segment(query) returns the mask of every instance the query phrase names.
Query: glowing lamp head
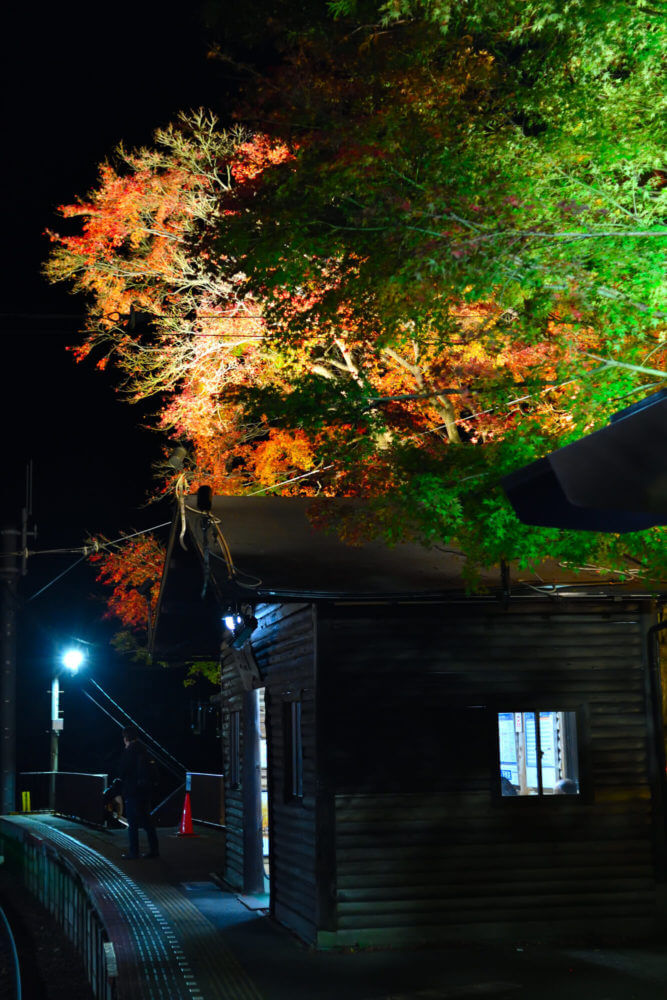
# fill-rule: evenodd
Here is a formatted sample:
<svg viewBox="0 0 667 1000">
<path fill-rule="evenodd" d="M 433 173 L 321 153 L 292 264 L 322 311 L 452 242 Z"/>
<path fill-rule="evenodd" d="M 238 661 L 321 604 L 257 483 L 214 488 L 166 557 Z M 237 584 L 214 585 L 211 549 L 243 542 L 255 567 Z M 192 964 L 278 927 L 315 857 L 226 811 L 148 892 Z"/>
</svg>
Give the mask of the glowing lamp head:
<svg viewBox="0 0 667 1000">
<path fill-rule="evenodd" d="M 85 656 L 81 649 L 73 648 L 66 650 L 62 657 L 62 662 L 64 667 L 73 674 L 77 673 L 83 664 Z"/>
</svg>

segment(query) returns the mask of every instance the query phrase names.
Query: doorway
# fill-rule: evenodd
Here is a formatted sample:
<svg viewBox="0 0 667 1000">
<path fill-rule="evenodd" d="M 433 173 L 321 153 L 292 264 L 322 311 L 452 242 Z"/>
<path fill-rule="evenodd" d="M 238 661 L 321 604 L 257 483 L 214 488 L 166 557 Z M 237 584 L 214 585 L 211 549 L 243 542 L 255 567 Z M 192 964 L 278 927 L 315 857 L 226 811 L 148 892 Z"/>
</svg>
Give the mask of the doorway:
<svg viewBox="0 0 667 1000">
<path fill-rule="evenodd" d="M 266 699 L 266 687 L 261 691 L 260 702 L 260 724 L 259 729 L 260 751 L 260 785 L 262 828 L 262 846 L 265 892 L 269 893 L 270 889 L 270 820 L 268 778 L 268 747 L 266 722 L 267 712 Z"/>
</svg>

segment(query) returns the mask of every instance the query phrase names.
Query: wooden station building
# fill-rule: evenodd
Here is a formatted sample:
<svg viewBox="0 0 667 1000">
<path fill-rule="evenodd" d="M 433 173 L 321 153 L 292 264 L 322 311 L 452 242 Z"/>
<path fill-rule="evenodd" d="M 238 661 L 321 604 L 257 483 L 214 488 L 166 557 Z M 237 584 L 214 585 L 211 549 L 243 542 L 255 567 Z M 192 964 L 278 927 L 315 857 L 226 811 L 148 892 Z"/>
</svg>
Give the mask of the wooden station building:
<svg viewBox="0 0 667 1000">
<path fill-rule="evenodd" d="M 573 579 L 552 566 L 549 577 L 493 571 L 484 576 L 485 594 L 469 597 L 461 586 L 463 558 L 450 550 L 368 544 L 352 548 L 309 526 L 306 502 L 291 498 L 213 498 L 210 514 L 188 499 L 188 529 L 228 623 L 222 649 L 222 699 L 227 838 L 225 877 L 231 886 L 252 891 L 266 874 L 272 917 L 317 947 L 398 945 L 509 936 L 570 939 L 643 936 L 657 929 L 662 918 L 665 857 L 663 721 L 658 643 L 659 601 L 625 586 L 608 585 L 589 574 Z"/>
</svg>

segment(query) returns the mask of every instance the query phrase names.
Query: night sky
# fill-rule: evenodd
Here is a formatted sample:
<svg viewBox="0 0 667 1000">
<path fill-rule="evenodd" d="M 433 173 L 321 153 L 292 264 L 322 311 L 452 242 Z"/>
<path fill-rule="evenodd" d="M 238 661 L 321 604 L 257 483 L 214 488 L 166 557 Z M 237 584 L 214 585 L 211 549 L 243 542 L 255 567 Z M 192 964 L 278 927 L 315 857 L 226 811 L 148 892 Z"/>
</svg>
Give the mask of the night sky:
<svg viewBox="0 0 667 1000">
<path fill-rule="evenodd" d="M 136 0 L 102 6 L 83 4 L 14 7 L 4 25 L 3 289 L 0 324 L 3 352 L 2 525 L 19 525 L 27 461 L 34 461 L 34 518 L 40 535 L 29 544 L 39 550 L 80 546 L 88 534 L 117 535 L 169 520 L 172 510 L 166 503 L 145 506 L 151 486 L 151 463 L 160 456 L 160 438 L 140 427 L 146 415 L 119 399 L 111 379 L 88 365 L 76 365 L 65 346 L 76 343 L 84 304 L 61 288 L 48 287 L 39 272 L 49 245 L 42 232 L 58 225 L 54 207 L 85 193 L 95 183 L 97 166 L 121 140 L 129 147 L 148 143 L 155 128 L 166 124 L 180 111 L 205 105 L 224 117 L 229 104 L 218 64 L 206 59 L 207 36 L 195 5 L 183 4 L 177 15 L 162 4 Z M 146 692 L 151 686 L 109 652 L 110 625 L 100 622 L 102 608 L 92 571 L 83 563 L 38 597 L 33 595 L 79 558 L 68 554 L 32 557 L 19 591 L 26 609 L 20 619 L 18 769 L 46 767 L 48 715 L 47 687 L 58 646 L 74 635 L 93 642 L 96 675 L 114 691 L 127 695 L 141 718 L 160 715 L 159 706 Z M 77 693 L 65 695 L 66 727 L 61 742 L 61 767 L 76 769 L 87 754 L 94 770 L 108 751 L 97 744 L 116 737 L 114 727 L 98 716 L 89 718 Z M 86 736 L 84 748 L 75 733 L 77 725 Z"/>
</svg>

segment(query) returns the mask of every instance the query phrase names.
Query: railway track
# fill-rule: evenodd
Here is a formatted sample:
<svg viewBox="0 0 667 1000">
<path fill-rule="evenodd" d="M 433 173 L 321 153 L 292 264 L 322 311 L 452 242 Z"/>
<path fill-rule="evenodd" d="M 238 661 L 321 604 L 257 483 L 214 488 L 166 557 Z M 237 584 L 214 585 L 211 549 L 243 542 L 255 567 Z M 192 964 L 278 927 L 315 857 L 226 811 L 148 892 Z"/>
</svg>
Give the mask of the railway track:
<svg viewBox="0 0 667 1000">
<path fill-rule="evenodd" d="M 20 965 L 15 941 L 11 926 L 2 907 L 0 905 L 0 997 L 7 1000 L 21 1000 L 22 995 Z"/>
</svg>

